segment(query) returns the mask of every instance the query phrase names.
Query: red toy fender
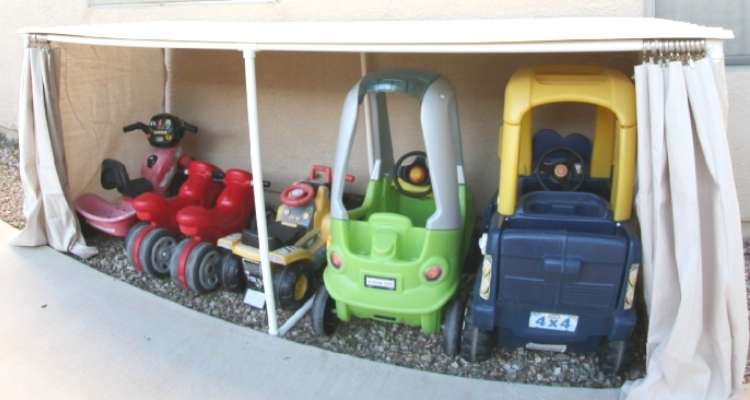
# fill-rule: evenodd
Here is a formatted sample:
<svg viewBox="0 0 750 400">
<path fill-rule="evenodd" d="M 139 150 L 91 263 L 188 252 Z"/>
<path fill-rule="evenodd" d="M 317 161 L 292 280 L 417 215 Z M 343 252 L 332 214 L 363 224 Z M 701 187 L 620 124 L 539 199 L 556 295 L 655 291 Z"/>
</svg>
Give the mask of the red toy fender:
<svg viewBox="0 0 750 400">
<path fill-rule="evenodd" d="M 184 289 L 188 289 L 188 285 L 186 275 L 186 268 L 187 260 L 190 254 L 197 245 L 201 243 L 201 240 L 193 238 L 182 250 L 179 256 L 177 271 L 177 280 L 180 286 L 184 288 Z"/>
<path fill-rule="evenodd" d="M 132 259 L 135 269 L 140 273 L 144 272 L 144 268 L 139 255 L 143 239 L 147 234 L 155 228 L 154 224 L 149 224 L 151 225 L 146 226 L 137 233 L 134 240 Z"/>
<path fill-rule="evenodd" d="M 215 207 L 211 209 L 198 206 L 191 206 L 184 208 L 177 213 L 177 222 L 181 232 L 185 235 L 195 237 L 208 242 L 215 242 L 221 237 L 233 232 L 241 231 L 246 225 L 254 209 L 252 182 L 252 177 L 249 172 L 237 169 L 229 169 L 224 176 L 224 189 L 217 199 Z"/>
<path fill-rule="evenodd" d="M 144 193 L 133 200 L 132 205 L 136 212 L 137 217 L 142 221 L 150 223 L 150 225 L 164 228 L 175 234 L 179 234 L 179 228 L 176 219 L 177 212 L 186 206 L 195 205 L 209 207 L 213 205 L 223 185 L 213 181 L 213 174 L 221 171 L 216 167 L 208 163 L 197 161 L 190 161 L 188 168 L 188 178 L 181 186 L 176 196 L 168 198 L 153 192 Z"/>
</svg>

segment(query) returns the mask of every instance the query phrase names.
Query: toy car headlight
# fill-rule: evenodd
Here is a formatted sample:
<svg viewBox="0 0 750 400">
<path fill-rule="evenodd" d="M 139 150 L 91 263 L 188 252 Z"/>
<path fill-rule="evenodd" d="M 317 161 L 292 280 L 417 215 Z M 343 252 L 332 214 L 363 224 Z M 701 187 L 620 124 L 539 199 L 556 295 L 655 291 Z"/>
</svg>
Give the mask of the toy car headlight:
<svg viewBox="0 0 750 400">
<path fill-rule="evenodd" d="M 640 264 L 636 263 L 632 263 L 630 267 L 628 274 L 628 278 L 627 285 L 623 307 L 626 311 L 627 310 L 631 309 L 635 301 L 635 292 Z"/>
<path fill-rule="evenodd" d="M 484 300 L 488 300 L 490 295 L 491 288 L 492 272 L 492 255 L 484 255 L 483 261 L 480 273 L 481 273 L 481 278 L 479 292 L 479 296 Z"/>
</svg>

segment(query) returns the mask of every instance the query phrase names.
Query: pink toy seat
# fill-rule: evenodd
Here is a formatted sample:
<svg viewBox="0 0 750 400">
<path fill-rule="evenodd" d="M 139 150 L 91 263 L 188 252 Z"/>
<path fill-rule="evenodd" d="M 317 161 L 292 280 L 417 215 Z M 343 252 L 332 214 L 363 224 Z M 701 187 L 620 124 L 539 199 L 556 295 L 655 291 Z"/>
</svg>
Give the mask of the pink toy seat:
<svg viewBox="0 0 750 400">
<path fill-rule="evenodd" d="M 212 206 L 223 186 L 221 183 L 213 181 L 214 172 L 221 172 L 218 168 L 208 163 L 197 161 L 191 161 L 188 166 L 188 179 L 181 185 L 177 195 L 169 198 L 153 192 L 144 193 L 133 200 L 133 207 L 136 212 L 138 219 L 166 229 L 175 234 L 179 233 L 179 228 L 176 219 L 176 215 L 182 208 L 192 205 L 208 207 Z"/>
<path fill-rule="evenodd" d="M 218 238 L 234 232 L 239 232 L 246 225 L 254 207 L 252 187 L 252 175 L 246 171 L 235 169 L 229 169 L 223 179 L 225 187 L 217 199 L 215 207 L 210 209 L 198 206 L 188 206 L 177 213 L 177 220 L 181 233 L 209 242 L 215 242 Z"/>
<path fill-rule="evenodd" d="M 127 198 L 115 203 L 109 201 L 95 194 L 89 193 L 82 195 L 75 200 L 74 205 L 76 210 L 86 221 L 90 225 L 108 234 L 119 237 L 124 237 L 130 228 L 136 221 L 136 213 Z"/>
</svg>

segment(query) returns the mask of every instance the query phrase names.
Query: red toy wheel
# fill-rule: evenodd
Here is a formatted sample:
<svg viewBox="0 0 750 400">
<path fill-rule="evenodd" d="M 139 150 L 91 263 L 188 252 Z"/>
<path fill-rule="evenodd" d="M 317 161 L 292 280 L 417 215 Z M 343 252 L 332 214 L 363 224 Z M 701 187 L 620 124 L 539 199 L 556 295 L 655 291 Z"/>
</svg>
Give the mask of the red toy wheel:
<svg viewBox="0 0 750 400">
<path fill-rule="evenodd" d="M 280 194 L 280 199 L 283 204 L 292 207 L 299 207 L 307 205 L 314 197 L 315 191 L 311 185 L 298 182 L 299 183 L 294 183 L 286 187 Z"/>
</svg>

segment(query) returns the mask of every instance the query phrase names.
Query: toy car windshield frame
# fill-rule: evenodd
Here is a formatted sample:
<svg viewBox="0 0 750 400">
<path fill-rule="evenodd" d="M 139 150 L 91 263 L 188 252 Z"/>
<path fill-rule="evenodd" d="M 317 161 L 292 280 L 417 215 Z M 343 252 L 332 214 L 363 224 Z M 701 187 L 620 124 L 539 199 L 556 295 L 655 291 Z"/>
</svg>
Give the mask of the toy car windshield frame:
<svg viewBox="0 0 750 400">
<path fill-rule="evenodd" d="M 457 229 L 463 226 L 457 185 L 464 184 L 463 161 L 455 93 L 448 82 L 436 74 L 411 71 L 397 71 L 369 74 L 356 83 L 349 92 L 343 106 L 339 132 L 331 194 L 331 218 L 344 220 L 350 217 L 343 203 L 343 190 L 349 156 L 352 148 L 359 108 L 366 96 L 370 96 L 373 127 L 372 145 L 368 148 L 373 162 L 370 169 L 370 181 L 377 181 L 389 173 L 394 160 L 385 94 L 396 92 L 404 93 L 414 97 L 420 102 L 420 119 L 427 156 L 436 209 L 426 223 L 426 229 Z"/>
<path fill-rule="evenodd" d="M 499 133 L 502 137 L 498 153 L 501 162 L 497 213 L 508 216 L 513 215 L 516 206 L 518 175 L 528 176 L 531 172 L 532 126 L 532 112 L 535 107 L 554 103 L 571 102 L 595 105 L 597 112 L 590 175 L 596 178 L 612 178 L 612 188 L 610 203 L 616 222 L 630 219 L 632 211 L 636 150 L 636 117 L 634 84 L 622 73 L 615 70 L 593 66 L 575 65 L 552 65 L 521 69 L 514 73 L 506 87 L 502 129 Z"/>
</svg>

